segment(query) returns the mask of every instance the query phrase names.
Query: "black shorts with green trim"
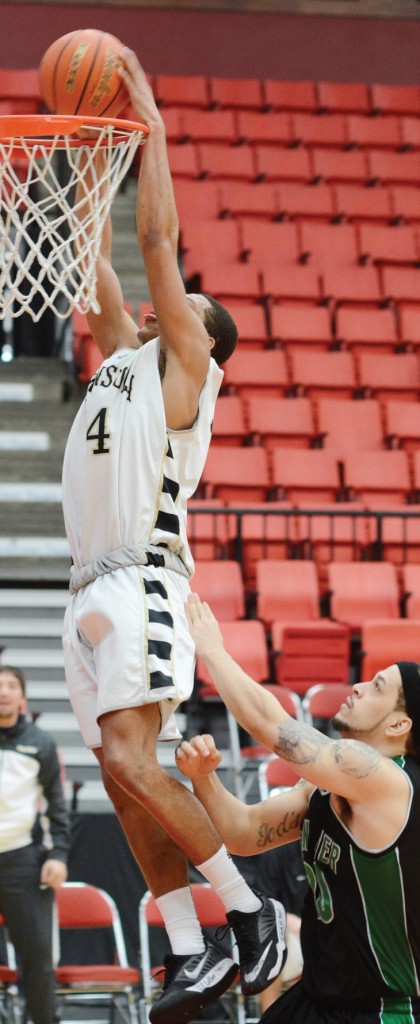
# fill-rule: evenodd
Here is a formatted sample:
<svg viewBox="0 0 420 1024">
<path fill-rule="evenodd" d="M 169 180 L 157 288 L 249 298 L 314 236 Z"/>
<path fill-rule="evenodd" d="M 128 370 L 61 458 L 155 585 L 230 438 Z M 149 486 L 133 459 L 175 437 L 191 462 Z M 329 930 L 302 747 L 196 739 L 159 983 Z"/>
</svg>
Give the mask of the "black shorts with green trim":
<svg viewBox="0 0 420 1024">
<path fill-rule="evenodd" d="M 354 1008 L 323 1006 L 316 1004 L 303 987 L 302 983 L 298 982 L 273 1003 L 262 1016 L 260 1024 L 420 1024 L 420 998 L 413 999 L 407 998 L 395 1000 L 385 999 L 380 1008 L 368 1010 L 363 1010 Z"/>
</svg>

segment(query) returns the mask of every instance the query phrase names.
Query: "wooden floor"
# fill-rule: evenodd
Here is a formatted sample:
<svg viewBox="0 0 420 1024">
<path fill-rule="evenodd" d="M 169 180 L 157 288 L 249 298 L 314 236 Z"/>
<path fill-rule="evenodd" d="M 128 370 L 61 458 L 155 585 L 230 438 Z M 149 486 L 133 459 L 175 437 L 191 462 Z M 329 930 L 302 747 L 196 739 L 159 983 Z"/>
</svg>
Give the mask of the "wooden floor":
<svg viewBox="0 0 420 1024">
<path fill-rule="evenodd" d="M 319 15 L 409 19 L 420 19 L 420 0 L 102 0 L 101 6 L 121 7 L 174 9 L 211 10 L 224 10 L 232 12 L 253 12 L 285 14 Z M 61 1 L 64 7 L 66 0 L 20 0 L 24 4 L 59 5 Z M 72 6 L 97 6 L 97 0 L 72 0 Z"/>
</svg>

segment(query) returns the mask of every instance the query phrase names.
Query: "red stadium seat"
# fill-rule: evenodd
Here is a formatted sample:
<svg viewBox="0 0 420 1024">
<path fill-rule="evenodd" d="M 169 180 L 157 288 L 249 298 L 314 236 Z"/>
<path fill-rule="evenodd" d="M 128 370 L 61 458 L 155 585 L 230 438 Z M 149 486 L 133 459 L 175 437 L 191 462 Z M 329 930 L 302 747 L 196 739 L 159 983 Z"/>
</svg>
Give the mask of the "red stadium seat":
<svg viewBox="0 0 420 1024">
<path fill-rule="evenodd" d="M 200 492 L 203 497 L 215 497 L 226 502 L 236 502 L 240 505 L 242 501 L 263 501 L 267 500 L 270 482 L 267 450 L 262 447 L 239 448 L 228 446 L 210 447 L 200 484 Z"/>
<path fill-rule="evenodd" d="M 205 108 L 209 106 L 208 82 L 204 75 L 183 75 L 156 74 L 153 81 L 154 94 L 158 105 L 166 107 L 170 105 Z"/>
<path fill-rule="evenodd" d="M 271 630 L 276 680 L 281 686 L 285 686 L 302 696 L 306 693 L 309 688 L 318 683 L 348 683 L 350 667 L 350 630 L 346 624 L 339 624 L 326 619 L 320 619 L 312 623 L 298 623 L 286 625 L 282 622 L 273 622 Z"/>
<path fill-rule="evenodd" d="M 355 450 L 378 450 L 384 448 L 383 433 L 380 404 L 377 400 L 369 399 L 359 402 L 352 400 L 328 398 L 320 398 L 317 402 L 318 431 L 324 448 L 333 450 L 340 457 Z"/>
<path fill-rule="evenodd" d="M 418 117 L 401 117 L 401 134 L 403 147 L 404 146 L 416 149 L 420 147 L 420 121 Z"/>
<path fill-rule="evenodd" d="M 340 114 L 333 114 L 327 117 L 309 113 L 296 113 L 291 115 L 291 132 L 294 142 L 305 146 L 322 145 L 339 147 L 344 145 L 346 141 L 346 129 L 345 118 Z"/>
<path fill-rule="evenodd" d="M 418 403 L 413 403 L 390 398 L 385 404 L 384 408 L 385 416 L 385 426 L 384 431 L 387 442 L 393 447 L 398 446 L 410 453 L 420 448 L 420 409 Z"/>
<path fill-rule="evenodd" d="M 197 152 L 195 146 L 191 143 L 180 144 L 168 142 L 167 147 L 168 157 L 172 178 L 182 178 L 192 180 L 199 178 L 199 168 L 197 158 Z"/>
<path fill-rule="evenodd" d="M 213 560 L 226 557 L 228 550 L 228 531 L 226 514 L 223 514 L 222 510 L 226 511 L 224 504 L 221 500 L 215 499 L 202 500 L 198 499 L 189 499 L 188 504 L 188 534 L 189 544 L 194 559 L 201 561 L 209 559 Z M 221 514 L 215 514 L 217 510 Z"/>
<path fill-rule="evenodd" d="M 245 672 L 258 683 L 265 683 L 270 678 L 270 671 L 268 651 L 264 626 L 260 621 L 243 619 L 239 621 L 220 621 L 220 627 L 226 649 L 229 653 Z M 211 676 L 202 660 L 197 658 L 196 677 L 205 689 L 200 691 L 200 696 L 208 697 L 212 694 L 218 698 L 218 693 Z"/>
<path fill-rule="evenodd" d="M 230 299 L 236 301 L 245 300 L 249 305 L 249 301 L 257 301 L 263 297 L 261 275 L 256 266 L 242 263 L 226 263 L 221 262 L 204 267 L 201 274 L 201 290 L 223 302 Z"/>
<path fill-rule="evenodd" d="M 314 82 L 302 80 L 292 81 L 285 81 L 274 79 L 266 79 L 263 83 L 265 105 L 270 109 L 279 110 L 293 110 L 314 111 L 316 106 L 317 101 Z"/>
<path fill-rule="evenodd" d="M 334 213 L 333 192 L 331 185 L 320 184 L 316 185 L 298 184 L 291 182 L 281 182 L 278 186 L 278 210 L 280 215 L 297 221 L 309 219 L 314 219 L 329 222 L 332 218 Z"/>
<path fill-rule="evenodd" d="M 361 635 L 361 678 L 366 681 L 372 679 L 378 672 L 400 660 L 407 660 L 420 661 L 420 620 L 397 618 L 395 619 L 377 619 L 365 621 L 362 626 Z"/>
<path fill-rule="evenodd" d="M 273 144 L 288 144 L 292 141 L 290 116 L 286 113 L 263 113 L 247 110 L 239 110 L 237 114 L 237 128 L 238 138 L 241 142 Z"/>
<path fill-rule="evenodd" d="M 273 622 L 292 623 L 299 621 L 315 621 L 320 618 L 319 591 L 317 572 L 314 562 L 307 560 L 274 560 L 264 559 L 256 564 L 257 617 L 270 627 Z"/>
<path fill-rule="evenodd" d="M 239 260 L 240 248 L 240 242 L 237 225 L 234 221 L 214 219 L 215 220 L 207 220 L 184 221 L 181 234 L 181 250 L 185 272 L 187 276 L 194 271 L 213 264 L 234 262 Z"/>
<path fill-rule="evenodd" d="M 181 231 L 185 221 L 215 219 L 219 216 L 221 200 L 220 195 L 220 186 L 218 182 L 208 181 L 191 181 L 180 178 L 176 178 L 173 183 L 177 210 L 180 221 Z"/>
<path fill-rule="evenodd" d="M 238 393 L 244 400 L 252 396 L 269 397 L 284 397 L 286 389 L 290 386 L 290 382 L 285 351 L 278 349 L 272 349 L 263 351 L 249 350 L 241 350 L 237 348 L 234 354 L 224 366 L 224 373 L 223 386 L 233 393 Z"/>
<path fill-rule="evenodd" d="M 193 592 L 198 593 L 201 599 L 209 604 L 216 617 L 222 621 L 231 621 L 244 618 L 245 612 L 245 599 L 244 586 L 239 563 L 235 561 L 216 560 L 196 561 L 194 574 L 191 580 L 191 585 Z"/>
<path fill-rule="evenodd" d="M 257 562 L 263 558 L 276 559 L 286 559 L 293 555 L 296 544 L 296 517 L 291 514 L 293 506 L 287 501 L 271 501 L 262 505 L 255 503 L 240 504 L 241 516 L 231 514 L 228 519 L 230 526 L 230 537 L 236 553 L 241 563 L 246 587 L 255 589 Z"/>
<path fill-rule="evenodd" d="M 258 144 L 254 147 L 256 175 L 259 179 L 269 181 L 292 181 L 309 183 L 313 175 L 310 160 L 309 151 L 302 147 L 294 148 L 275 147 L 268 145 Z"/>
<path fill-rule="evenodd" d="M 392 354 L 395 350 L 399 340 L 393 309 L 378 309 L 362 308 L 354 306 L 350 307 L 341 306 L 337 311 L 335 327 L 337 342 L 357 354 L 370 350 L 374 352 L 387 352 Z"/>
<path fill-rule="evenodd" d="M 396 150 L 402 140 L 400 119 L 396 116 L 377 117 L 373 118 L 366 115 L 348 115 L 347 122 L 347 136 L 346 140 L 348 145 L 371 148 L 382 147 Z"/>
<path fill-rule="evenodd" d="M 408 304 L 401 302 L 398 307 L 399 325 L 399 332 L 401 340 L 406 346 L 417 348 L 420 344 L 420 302 L 416 305 L 412 304 Z"/>
<path fill-rule="evenodd" d="M 385 401 L 392 398 L 396 399 L 417 400 L 420 396 L 420 378 L 418 357 L 414 354 L 389 354 L 361 353 L 358 358 L 358 372 L 360 389 L 365 397 L 374 397 L 381 401 Z"/>
<path fill-rule="evenodd" d="M 299 536 L 299 550 L 307 557 L 314 558 L 318 571 L 320 587 L 323 592 L 327 590 L 327 567 L 331 561 L 348 561 L 359 560 L 367 549 L 370 538 L 368 527 L 368 516 L 355 514 L 363 511 L 362 503 L 354 501 L 316 503 L 319 499 L 315 497 L 315 501 L 298 501 L 299 516 L 297 520 L 297 528 Z"/>
<path fill-rule="evenodd" d="M 262 83 L 259 79 L 253 78 L 228 78 L 217 76 L 211 76 L 209 81 L 210 91 L 210 100 L 213 107 L 224 108 L 262 110 L 263 104 L 263 96 Z"/>
<path fill-rule="evenodd" d="M 204 110 L 196 108 L 194 109 L 185 109 L 181 114 L 181 125 L 184 138 L 197 142 L 212 142 L 235 143 L 237 139 L 237 131 L 233 112 L 229 110 Z"/>
<path fill-rule="evenodd" d="M 419 193 L 418 188 L 412 186 L 398 185 L 390 188 L 391 209 L 393 218 L 407 223 L 411 223 L 420 221 L 420 210 Z"/>
<path fill-rule="evenodd" d="M 313 347 L 325 350 L 332 346 L 333 338 L 330 312 L 325 306 L 309 306 L 303 303 L 298 304 L 287 303 L 271 306 L 270 313 L 271 336 L 286 346 L 290 352 L 301 346 L 308 348 Z"/>
<path fill-rule="evenodd" d="M 269 254 L 273 265 L 290 264 L 297 263 L 299 255 L 299 247 L 297 227 L 292 223 L 268 223 L 254 219 L 241 218 L 239 222 L 241 237 L 241 251 L 248 261 L 257 265 Z"/>
<path fill-rule="evenodd" d="M 340 266 L 356 265 L 358 260 L 358 247 L 355 227 L 351 224 L 326 224 L 305 222 L 300 225 L 301 249 L 301 257 L 315 266 L 321 268 L 328 266 Z"/>
<path fill-rule="evenodd" d="M 247 346 L 259 349 L 263 349 L 269 340 L 269 335 L 267 321 L 266 312 L 263 306 L 256 303 L 233 300 L 229 300 L 229 311 L 235 322 L 238 330 L 239 335 L 238 348 L 248 347 Z"/>
<path fill-rule="evenodd" d="M 408 619 L 420 619 L 420 564 L 407 564 L 402 567 L 402 578 L 405 614 Z"/>
<path fill-rule="evenodd" d="M 248 429 L 254 444 L 263 444 L 265 448 L 270 449 L 279 446 L 307 448 L 315 433 L 312 404 L 307 397 L 281 399 L 262 397 L 250 397 L 248 401 Z"/>
<path fill-rule="evenodd" d="M 274 266 L 269 254 L 264 257 L 260 257 L 259 266 L 262 276 L 262 292 L 270 301 L 277 300 L 289 300 L 297 302 L 309 302 L 313 304 L 319 303 L 321 296 L 320 276 L 317 268 L 300 264 L 293 265 L 283 264 Z"/>
<path fill-rule="evenodd" d="M 278 195 L 278 188 L 274 184 L 261 182 L 260 183 L 235 181 L 236 182 L 221 182 L 219 185 L 221 193 L 221 211 L 224 216 L 240 217 L 244 216 L 248 218 L 253 217 L 268 221 L 273 220 L 279 212 Z"/>
<path fill-rule="evenodd" d="M 396 569 L 393 564 L 384 562 L 332 562 L 328 567 L 328 577 L 330 596 L 330 616 L 338 622 L 348 623 L 353 632 L 360 632 L 364 621 L 375 618 L 399 618 L 399 591 Z"/>
<path fill-rule="evenodd" d="M 367 85 L 363 82 L 347 82 L 319 81 L 317 84 L 317 105 L 320 110 L 331 112 L 335 111 L 350 112 L 359 112 L 364 113 L 369 110 L 369 95 Z"/>
<path fill-rule="evenodd" d="M 420 303 L 420 269 L 408 267 L 396 266 L 388 266 L 384 265 L 381 269 L 382 291 L 383 298 L 388 302 L 392 301 L 397 302 L 408 302 Z"/>
<path fill-rule="evenodd" d="M 413 450 L 412 458 L 413 480 L 414 485 L 415 499 L 416 501 L 420 501 L 420 449 Z"/>
<path fill-rule="evenodd" d="M 417 187 L 420 183 L 420 161 L 418 152 L 394 152 L 382 149 L 368 150 L 366 154 L 367 168 L 367 180 L 375 183 L 380 182 L 384 184 L 412 184 Z"/>
<path fill-rule="evenodd" d="M 311 159 L 312 177 L 317 180 L 329 182 L 342 181 L 364 183 L 368 180 L 368 167 L 367 158 L 362 150 L 331 149 L 324 147 L 314 147 L 311 151 Z"/>
<path fill-rule="evenodd" d="M 229 180 L 250 182 L 255 179 L 256 173 L 253 150 L 246 143 L 242 146 L 235 146 L 221 143 L 199 142 L 195 145 L 200 175 L 203 177 L 225 181 Z"/>
<path fill-rule="evenodd" d="M 329 719 L 333 718 L 337 714 L 342 703 L 344 703 L 352 693 L 352 687 L 345 684 L 327 684 L 319 683 L 310 688 L 305 695 L 302 701 L 302 706 L 305 720 L 309 725 L 319 727 L 319 720 L 323 721 L 325 725 Z"/>
<path fill-rule="evenodd" d="M 378 306 L 382 297 L 379 274 L 378 269 L 374 266 L 361 267 L 357 266 L 331 266 L 322 267 L 321 280 L 321 289 L 323 297 L 329 301 L 334 307 L 343 304 L 366 304 Z"/>
<path fill-rule="evenodd" d="M 407 114 L 420 115 L 420 87 L 412 85 L 392 85 L 375 83 L 371 85 L 370 89 L 371 93 L 371 109 L 376 113 L 390 114 L 394 113 L 399 114 Z"/>
<path fill-rule="evenodd" d="M 356 388 L 356 369 L 354 357 L 351 352 L 345 351 L 327 352 L 303 350 L 291 351 L 290 358 L 292 383 L 296 394 L 303 394 L 312 399 L 329 396 L 334 397 L 352 398 Z"/>
<path fill-rule="evenodd" d="M 334 186 L 334 196 L 335 216 L 341 220 L 366 222 L 372 220 L 388 224 L 391 216 L 391 201 L 390 192 L 384 188 L 368 188 L 364 186 L 338 184 Z"/>
<path fill-rule="evenodd" d="M 239 396 L 228 396 L 224 395 L 219 397 L 216 405 L 214 419 L 212 429 L 212 445 L 222 445 L 224 444 L 241 446 L 244 442 L 247 433 L 247 429 L 244 404 Z"/>
<path fill-rule="evenodd" d="M 414 562 L 419 563 L 420 559 L 420 505 L 412 503 L 404 506 L 386 505 L 376 506 L 375 502 L 370 502 L 376 512 L 380 514 L 380 545 L 377 540 L 378 532 L 378 516 L 372 517 L 370 521 L 371 535 L 370 541 L 372 550 L 380 553 L 382 559 L 388 562 L 392 562 L 397 568 L 400 577 L 402 566 L 406 563 Z"/>
<path fill-rule="evenodd" d="M 288 762 L 282 760 L 278 757 L 273 755 L 260 763 L 258 770 L 258 779 L 260 800 L 264 801 L 273 795 L 286 788 L 293 787 L 299 780 L 299 776 L 293 769 Z M 280 694 L 280 703 L 282 703 Z"/>
<path fill-rule="evenodd" d="M 365 262 L 396 264 L 403 263 L 414 264 L 418 258 L 419 252 L 415 229 L 411 225 L 395 226 L 386 226 L 366 224 L 361 224 L 359 230 L 359 236 L 360 258 Z"/>
<path fill-rule="evenodd" d="M 360 451 L 346 454 L 343 460 L 344 474 L 344 481 L 350 500 L 358 500 L 369 507 L 372 498 L 377 508 L 380 502 L 385 504 L 406 502 L 411 491 L 408 459 L 405 451 Z"/>
<path fill-rule="evenodd" d="M 312 500 L 316 502 L 333 502 L 337 500 L 340 489 L 340 479 L 337 461 L 334 454 L 324 449 L 302 449 L 294 450 L 288 447 L 278 447 L 273 451 L 272 474 L 276 496 L 289 501 L 294 504 Z"/>
</svg>

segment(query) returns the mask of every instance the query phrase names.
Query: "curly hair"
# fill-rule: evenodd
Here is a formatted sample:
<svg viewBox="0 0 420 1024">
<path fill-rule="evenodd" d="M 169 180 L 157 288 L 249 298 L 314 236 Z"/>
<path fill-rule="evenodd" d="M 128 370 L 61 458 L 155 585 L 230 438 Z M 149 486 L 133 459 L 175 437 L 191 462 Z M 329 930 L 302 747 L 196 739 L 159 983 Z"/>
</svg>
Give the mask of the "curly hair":
<svg viewBox="0 0 420 1024">
<path fill-rule="evenodd" d="M 211 307 L 205 310 L 204 320 L 204 324 L 209 335 L 214 338 L 215 344 L 211 354 L 219 366 L 224 363 L 230 358 L 234 351 L 238 340 L 238 331 L 235 322 L 225 307 L 215 299 L 204 293 L 202 293 L 209 302 Z"/>
</svg>

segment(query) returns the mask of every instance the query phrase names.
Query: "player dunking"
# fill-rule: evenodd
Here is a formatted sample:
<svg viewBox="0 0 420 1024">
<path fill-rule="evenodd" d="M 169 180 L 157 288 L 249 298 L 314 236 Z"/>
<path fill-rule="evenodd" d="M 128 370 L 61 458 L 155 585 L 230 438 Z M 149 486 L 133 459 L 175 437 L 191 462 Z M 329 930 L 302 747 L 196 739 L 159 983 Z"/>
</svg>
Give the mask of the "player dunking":
<svg viewBox="0 0 420 1024">
<path fill-rule="evenodd" d="M 140 330 L 124 309 L 122 292 L 111 263 L 111 227 L 106 227 L 97 266 L 97 294 L 102 313 L 88 315 L 89 325 L 105 361 L 88 386 L 86 397 L 70 432 L 63 466 L 63 502 L 65 523 L 72 556 L 71 596 L 64 627 L 65 666 L 70 696 L 85 741 L 100 761 L 105 785 L 146 882 L 159 904 L 173 951 L 167 960 L 164 993 L 149 1015 L 154 1024 L 186 1022 L 228 987 L 237 970 L 232 960 L 204 942 L 188 885 L 188 859 L 219 892 L 238 940 L 243 990 L 250 993 L 262 991 L 280 971 L 284 957 L 284 911 L 281 904 L 253 893 L 235 867 L 199 800 L 158 765 L 156 740 L 178 737 L 173 711 L 192 691 L 195 653 L 183 610 L 193 566 L 186 535 L 186 502 L 198 484 L 208 450 L 215 404 L 222 377 L 219 367 L 233 352 L 238 332 L 226 309 L 205 295 L 186 295 L 177 261 L 178 224 L 167 154 L 164 125 L 145 74 L 133 52 L 124 50 L 122 76 L 137 116 L 150 130 L 141 160 L 137 204 L 138 241 L 145 265 L 153 307 Z"/>
</svg>

